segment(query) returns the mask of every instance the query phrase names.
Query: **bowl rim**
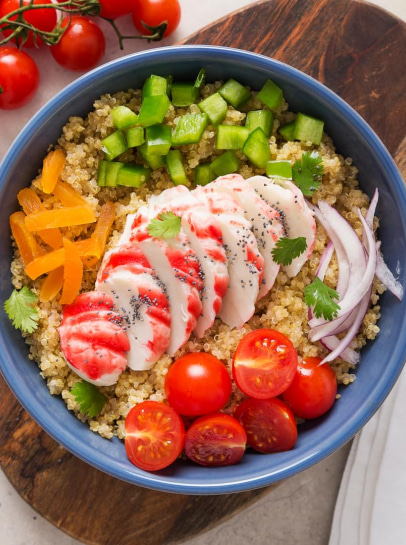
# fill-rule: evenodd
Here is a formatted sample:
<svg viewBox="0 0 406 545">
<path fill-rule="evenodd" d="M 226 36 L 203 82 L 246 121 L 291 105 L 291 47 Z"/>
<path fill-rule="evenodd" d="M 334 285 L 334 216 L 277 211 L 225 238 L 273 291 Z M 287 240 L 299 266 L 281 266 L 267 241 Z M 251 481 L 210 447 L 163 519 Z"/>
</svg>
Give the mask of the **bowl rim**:
<svg viewBox="0 0 406 545">
<path fill-rule="evenodd" d="M 406 346 L 398 350 L 398 364 L 392 369 L 385 384 L 376 385 L 373 410 L 369 407 L 356 412 L 346 428 L 345 433 L 334 434 L 321 443 L 308 457 L 286 467 L 283 471 L 263 473 L 256 477 L 242 478 L 226 484 L 194 483 L 190 484 L 160 477 L 159 473 L 146 473 L 136 474 L 119 467 L 112 471 L 106 459 L 93 456 L 94 449 L 85 444 L 67 442 L 60 426 L 56 426 L 48 411 L 32 398 L 22 396 L 17 378 L 2 363 L 2 357 L 0 353 L 0 369 L 8 385 L 19 401 L 38 424 L 54 439 L 68 450 L 81 459 L 100 470 L 124 481 L 160 491 L 187 494 L 220 494 L 245 491 L 274 484 L 314 465 L 344 445 L 359 431 L 378 409 L 391 390 L 400 374 L 406 358 Z M 366 121 L 347 103 L 334 92 L 312 77 L 287 64 L 260 54 L 228 47 L 203 45 L 183 45 L 163 47 L 134 53 L 108 62 L 81 76 L 60 91 L 43 106 L 22 129 L 13 142 L 0 165 L 0 188 L 2 178 L 12 166 L 18 150 L 26 141 L 34 128 L 45 120 L 53 110 L 64 104 L 67 98 L 97 79 L 99 75 L 114 72 L 118 65 L 123 67 L 132 65 L 135 59 L 141 62 L 158 57 L 164 60 L 179 54 L 182 56 L 195 55 L 203 51 L 206 56 L 215 58 L 221 56 L 222 60 L 236 58 L 254 61 L 258 69 L 265 65 L 274 67 L 283 78 L 296 85 L 303 83 L 308 90 L 316 92 L 317 97 L 328 107 L 332 106 L 352 124 L 356 125 L 359 132 L 376 147 L 376 152 L 386 171 L 393 177 L 393 181 L 403 195 L 403 204 L 406 209 L 406 193 L 403 187 L 403 181 L 394 161 L 383 143 Z M 0 335 L 1 345 L 4 342 Z"/>
</svg>

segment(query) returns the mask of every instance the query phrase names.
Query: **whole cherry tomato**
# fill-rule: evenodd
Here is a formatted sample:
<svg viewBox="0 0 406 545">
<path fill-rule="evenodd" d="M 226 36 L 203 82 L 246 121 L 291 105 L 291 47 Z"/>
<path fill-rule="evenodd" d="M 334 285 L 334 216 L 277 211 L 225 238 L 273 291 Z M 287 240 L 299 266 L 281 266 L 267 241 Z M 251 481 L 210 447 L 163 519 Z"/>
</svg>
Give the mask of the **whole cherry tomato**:
<svg viewBox="0 0 406 545">
<path fill-rule="evenodd" d="M 191 460 L 201 465 L 210 467 L 215 466 L 222 466 L 235 464 L 241 459 L 245 451 L 247 437 L 243 427 L 235 418 L 227 414 L 221 413 L 216 413 L 210 415 L 202 416 L 192 423 L 186 432 L 184 450 L 187 457 Z"/>
<path fill-rule="evenodd" d="M 115 19 L 124 15 L 130 14 L 132 12 L 133 8 L 132 2 L 128 0 L 99 0 L 101 8 L 100 16 L 105 17 L 111 19 Z"/>
<path fill-rule="evenodd" d="M 24 12 L 23 17 L 25 21 L 40 31 L 52 32 L 57 22 L 57 11 L 51 7 L 47 8 L 31 9 Z M 0 18 L 4 17 L 16 9 L 20 8 L 20 0 L 0 0 Z M 26 41 L 22 44 L 26 47 L 33 47 L 36 45 L 41 45 L 45 42 L 38 36 L 34 39 L 34 32 L 29 30 Z M 48 4 L 52 6 L 52 0 L 22 0 L 23 5 L 36 4 Z M 9 29 L 7 30 L 2 30 L 5 37 L 9 37 L 13 30 Z M 16 15 L 10 19 L 14 20 L 18 17 Z M 19 44 L 22 43 L 21 39 L 18 39 Z M 14 43 L 17 40 L 13 39 Z"/>
<path fill-rule="evenodd" d="M 224 364 L 212 355 L 204 353 L 190 353 L 175 361 L 170 367 L 165 379 L 165 391 L 168 402 L 179 414 L 190 416 L 202 415 L 219 411 L 226 403 L 230 396 L 232 387 L 231 379 Z"/>
<path fill-rule="evenodd" d="M 156 27 L 165 20 L 167 23 L 167 27 L 164 34 L 164 37 L 168 37 L 175 31 L 179 24 L 181 16 L 181 7 L 178 0 L 133 0 L 132 4 L 133 24 L 140 33 L 145 35 L 150 33 L 142 23 L 144 22 L 149 26 Z"/>
<path fill-rule="evenodd" d="M 36 92 L 39 84 L 40 77 L 38 69 L 32 58 L 24 52 L 10 46 L 2 46 L 0 49 L 0 109 L 11 110 L 22 106 L 32 99 Z"/>
<path fill-rule="evenodd" d="M 88 18 L 81 16 L 73 16 L 64 18 L 61 24 L 62 28 L 69 26 L 63 34 L 59 42 L 55 45 L 51 47 L 51 53 L 55 60 L 62 66 L 73 71 L 83 71 L 88 70 L 96 66 L 103 57 L 105 52 L 105 38 L 103 32 L 97 24 Z"/>
<path fill-rule="evenodd" d="M 249 446 L 262 453 L 269 453 L 290 450 L 295 444 L 297 437 L 297 425 L 293 414 L 289 407 L 278 398 L 264 399 L 258 399 L 248 398 L 241 403 L 237 408 L 234 415 L 241 423 L 247 434 L 247 442 Z"/>
<path fill-rule="evenodd" d="M 291 341 L 284 335 L 276 330 L 268 329 L 259 329 L 249 333 L 242 339 L 238 345 L 233 358 L 233 376 L 238 387 L 247 395 L 251 397 L 264 399 L 274 397 L 283 392 L 291 383 L 296 371 L 298 359 L 297 353 Z"/>
<path fill-rule="evenodd" d="M 314 357 L 310 357 L 302 359 L 298 364 L 297 371 L 291 384 L 287 390 L 282 394 L 284 401 L 289 405 L 296 416 L 307 419 L 311 419 L 316 418 L 326 413 L 332 406 L 336 398 L 337 390 L 337 384 L 334 372 L 328 364 L 324 364 L 320 365 L 322 359 Z"/>
<path fill-rule="evenodd" d="M 170 407 L 163 403 L 152 401 L 144 401 L 131 409 L 127 416 L 125 423 L 125 446 L 128 457 L 133 464 L 146 471 L 154 471 L 162 469 L 168 466 L 178 458 L 183 448 L 185 432 L 182 420 L 178 414 Z"/>
</svg>

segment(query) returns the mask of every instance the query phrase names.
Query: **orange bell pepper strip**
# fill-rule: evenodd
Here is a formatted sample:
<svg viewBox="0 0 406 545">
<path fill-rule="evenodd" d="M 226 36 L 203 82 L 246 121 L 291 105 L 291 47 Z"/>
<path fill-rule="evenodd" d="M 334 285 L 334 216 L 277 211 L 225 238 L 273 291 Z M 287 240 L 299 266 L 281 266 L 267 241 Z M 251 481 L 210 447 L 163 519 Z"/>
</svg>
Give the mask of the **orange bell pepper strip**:
<svg viewBox="0 0 406 545">
<path fill-rule="evenodd" d="M 53 193 L 57 199 L 61 202 L 63 206 L 81 206 L 88 205 L 86 199 L 81 196 L 72 186 L 67 183 L 58 180 L 54 188 Z"/>
<path fill-rule="evenodd" d="M 18 193 L 17 198 L 26 215 L 46 210 L 41 200 L 35 191 L 29 188 L 25 188 Z M 49 229 L 38 231 L 38 235 L 43 241 L 54 249 L 61 247 L 63 243 L 62 235 L 59 229 L 55 228 L 53 229 Z"/>
<path fill-rule="evenodd" d="M 60 149 L 57 149 L 48 153 L 43 162 L 43 166 L 41 178 L 42 189 L 44 193 L 48 194 L 52 193 L 62 171 L 65 165 L 66 160 L 64 152 Z"/>
<path fill-rule="evenodd" d="M 76 246 L 74 243 L 64 238 L 64 250 L 65 256 L 62 293 L 60 300 L 60 304 L 71 304 L 79 293 L 81 287 L 83 275 L 83 266 L 81 258 Z"/>
<path fill-rule="evenodd" d="M 94 223 L 96 219 L 94 212 L 88 205 L 83 206 L 74 206 L 41 211 L 27 215 L 25 223 L 26 223 L 26 228 L 30 231 L 40 231 L 46 229 L 65 227 Z"/>
<path fill-rule="evenodd" d="M 26 216 L 23 211 L 19 211 L 12 214 L 9 219 L 12 234 L 20 252 L 21 257 L 25 267 L 31 262 L 44 254 L 43 250 L 37 242 L 33 234 L 26 229 L 25 222 Z"/>
<path fill-rule="evenodd" d="M 104 253 L 108 237 L 110 234 L 113 223 L 116 215 L 115 208 L 115 204 L 112 202 L 107 202 L 101 207 L 100 214 L 97 221 L 94 231 L 91 238 L 97 238 L 99 242 L 100 246 L 100 255 L 98 259 L 96 256 L 90 257 L 90 256 L 83 259 L 84 265 L 89 268 L 90 268 L 96 264 L 98 260 Z"/>
<path fill-rule="evenodd" d="M 41 288 L 39 296 L 39 300 L 42 302 L 47 302 L 55 298 L 58 293 L 62 289 L 64 281 L 64 267 L 62 266 L 55 269 L 49 273 L 44 282 Z"/>
</svg>

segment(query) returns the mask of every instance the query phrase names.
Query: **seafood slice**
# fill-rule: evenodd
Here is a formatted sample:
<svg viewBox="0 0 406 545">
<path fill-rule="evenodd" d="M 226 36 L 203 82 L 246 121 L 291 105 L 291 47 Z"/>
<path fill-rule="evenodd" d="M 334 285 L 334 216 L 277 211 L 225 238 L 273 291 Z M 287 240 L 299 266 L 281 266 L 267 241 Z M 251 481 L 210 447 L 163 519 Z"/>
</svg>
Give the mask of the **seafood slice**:
<svg viewBox="0 0 406 545">
<path fill-rule="evenodd" d="M 258 245 L 258 249 L 264 260 L 264 277 L 259 290 L 258 298 L 263 297 L 272 287 L 279 271 L 280 267 L 273 259 L 272 252 L 278 239 L 284 235 L 284 229 L 280 214 L 276 209 L 272 208 L 269 204 L 259 197 L 252 186 L 238 174 L 230 174 L 219 178 L 213 182 L 205 186 L 206 191 L 225 193 L 232 195 L 239 203 L 243 208 L 245 218 L 251 222 L 253 232 L 257 240 Z"/>
<path fill-rule="evenodd" d="M 96 289 L 108 293 L 114 301 L 115 308 L 121 315 L 126 326 L 130 349 L 127 355 L 128 366 L 134 370 L 148 370 L 168 348 L 170 339 L 170 329 L 171 321 L 168 301 L 165 287 L 156 275 L 146 258 L 136 244 L 123 244 L 107 254 L 98 275 Z"/>
<path fill-rule="evenodd" d="M 223 300 L 223 305 L 218 315 L 228 326 L 240 328 L 250 319 L 253 314 L 264 272 L 264 260 L 258 249 L 257 241 L 251 229 L 251 223 L 245 219 L 243 208 L 234 197 L 225 193 L 218 193 L 212 192 L 204 187 L 199 187 L 192 192 L 215 216 L 221 228 L 224 246 L 228 262 L 229 282 L 228 288 Z"/>
<path fill-rule="evenodd" d="M 286 273 L 291 277 L 297 275 L 303 265 L 310 256 L 314 248 L 316 232 L 316 225 L 313 212 L 308 206 L 302 193 L 298 187 L 293 183 L 289 181 L 280 181 L 276 182 L 263 176 L 254 176 L 247 180 L 261 198 L 279 212 L 284 225 L 285 235 L 291 238 L 305 237 L 307 245 L 306 251 L 294 259 L 290 265 L 283 267 Z"/>
</svg>

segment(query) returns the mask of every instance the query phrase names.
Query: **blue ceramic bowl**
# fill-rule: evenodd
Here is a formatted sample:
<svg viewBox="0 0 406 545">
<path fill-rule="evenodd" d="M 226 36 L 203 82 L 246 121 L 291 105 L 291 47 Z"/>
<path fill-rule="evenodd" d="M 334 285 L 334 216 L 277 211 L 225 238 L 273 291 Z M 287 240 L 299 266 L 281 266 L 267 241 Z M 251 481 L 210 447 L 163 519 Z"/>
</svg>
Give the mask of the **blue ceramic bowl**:
<svg viewBox="0 0 406 545">
<path fill-rule="evenodd" d="M 371 195 L 377 186 L 381 192 L 377 211 L 381 225 L 379 233 L 385 258 L 392 271 L 398 271 L 400 281 L 405 285 L 406 225 L 406 196 L 403 181 L 387 150 L 364 120 L 342 100 L 321 84 L 293 68 L 265 57 L 243 51 L 209 46 L 180 46 L 153 50 L 125 57 L 105 65 L 76 80 L 44 106 L 24 128 L 11 147 L 0 168 L 0 232 L 9 233 L 8 217 L 16 208 L 16 193 L 35 176 L 50 143 L 56 141 L 70 115 L 84 115 L 91 110 L 93 101 L 103 93 L 138 88 L 151 73 L 164 75 L 173 74 L 175 78 L 192 78 L 200 67 L 206 67 L 208 82 L 232 77 L 258 90 L 268 77 L 282 87 L 291 110 L 305 112 L 325 120 L 325 130 L 331 135 L 340 154 L 352 157 L 359 170 L 359 181 L 364 191 Z M 127 459 L 123 443 L 117 439 L 108 441 L 93 433 L 70 413 L 61 399 L 50 396 L 36 365 L 27 358 L 27 347 L 4 313 L 0 309 L 0 368 L 9 386 L 23 406 L 46 432 L 75 455 L 104 472 L 131 483 L 168 492 L 199 494 L 238 492 L 268 485 L 287 478 L 315 464 L 345 444 L 371 417 L 389 393 L 402 369 L 406 354 L 406 299 L 400 303 L 388 292 L 382 298 L 381 334 L 363 349 L 355 383 L 341 390 L 342 397 L 324 418 L 301 426 L 297 445 L 289 452 L 267 455 L 248 452 L 240 463 L 231 467 L 209 469 L 180 461 L 164 471 L 148 473 L 134 467 Z M 9 236 L 2 236 L 0 243 L 0 295 L 3 302 L 11 292 L 9 268 L 11 255 Z"/>
</svg>

